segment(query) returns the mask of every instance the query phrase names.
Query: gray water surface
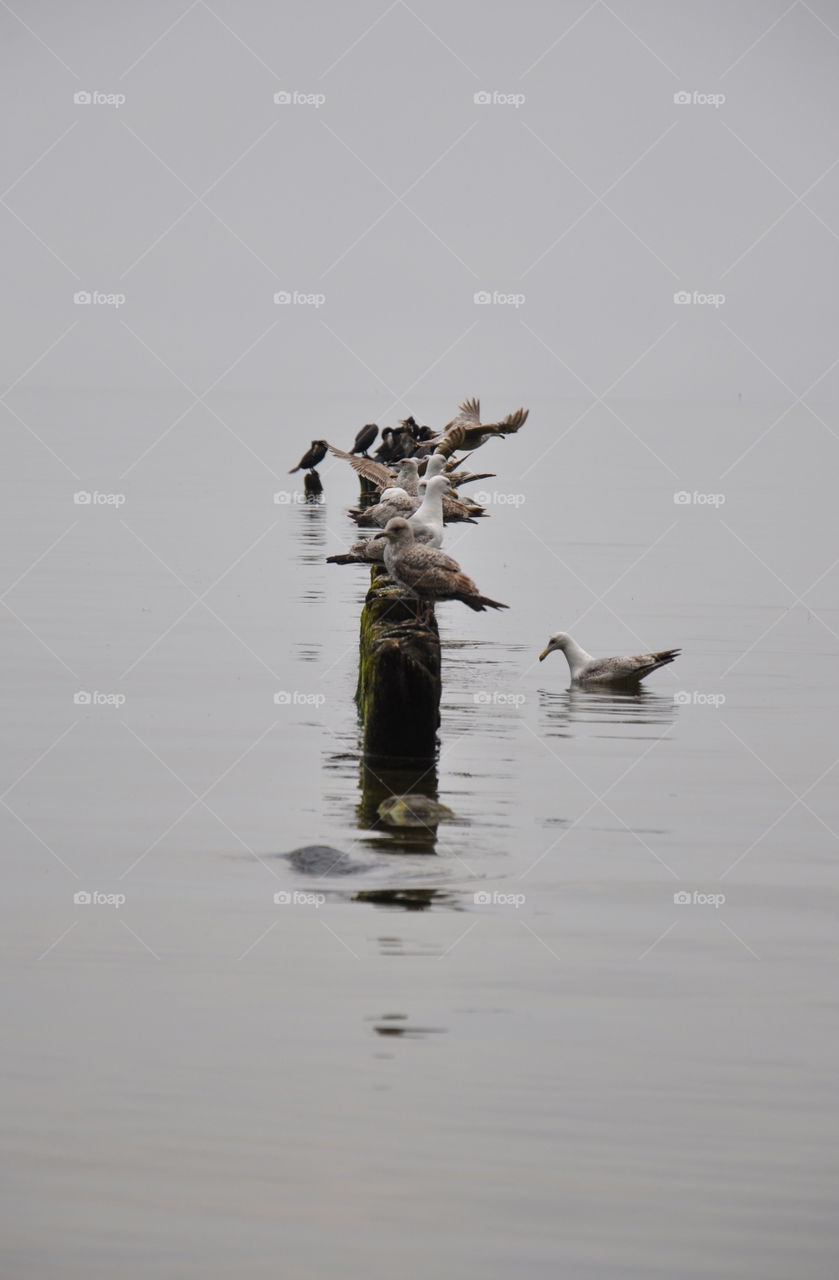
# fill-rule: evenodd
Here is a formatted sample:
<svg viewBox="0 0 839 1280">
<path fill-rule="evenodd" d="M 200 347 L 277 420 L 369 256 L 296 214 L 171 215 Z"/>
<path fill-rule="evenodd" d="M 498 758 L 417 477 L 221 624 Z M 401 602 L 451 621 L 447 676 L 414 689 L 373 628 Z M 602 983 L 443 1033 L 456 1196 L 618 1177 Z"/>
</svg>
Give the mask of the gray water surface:
<svg viewBox="0 0 839 1280">
<path fill-rule="evenodd" d="M 4 930 L 7 1050 L 3 1071 L 12 1161 L 2 1203 L 12 1275 L 211 1276 L 444 1274 L 706 1277 L 827 1277 L 833 1252 L 836 905 L 836 570 L 818 529 L 829 486 L 829 438 L 808 459 L 809 488 L 729 475 L 723 505 L 674 503 L 674 491 L 698 489 L 690 454 L 698 430 L 720 470 L 772 418 L 774 407 L 633 406 L 648 449 L 609 461 L 622 430 L 605 412 L 524 477 L 575 406 L 542 401 L 519 437 L 483 446 L 488 494 L 525 495 L 524 503 L 490 501 L 491 519 L 448 531 L 447 548 L 509 612 L 479 616 L 454 603 L 438 606 L 445 681 L 438 759 L 394 772 L 363 762 L 354 704 L 358 622 L 369 571 L 323 563 L 353 535 L 345 510 L 358 493 L 345 463 L 325 464 L 323 503 L 299 502 L 300 478 L 272 479 L 241 450 L 203 449 L 187 426 L 126 478 L 123 507 L 74 506 L 70 484 L 3 484 L 4 517 L 24 538 L 3 541 L 4 576 L 12 581 L 43 548 L 54 546 L 11 590 L 4 632 L 15 685 L 7 693 Z M 634 695 L 570 690 L 563 655 L 537 660 L 549 633 L 563 627 L 598 655 L 680 645 L 684 654 Z M 384 828 L 375 815 L 380 798 L 410 788 L 440 799 L 459 820 L 420 832 Z M 350 876 L 300 874 L 282 853 L 314 843 L 341 849 L 363 868 Z M 253 413 L 252 448 L 286 470 L 266 411 Z M 86 439 L 82 412 L 66 397 L 40 403 Z M 124 695 L 124 705 L 73 703 L 78 690 Z M 125 895 L 122 905 L 73 903 L 78 890 Z M 603 431 L 601 466 L 584 465 L 595 431 Z"/>
</svg>

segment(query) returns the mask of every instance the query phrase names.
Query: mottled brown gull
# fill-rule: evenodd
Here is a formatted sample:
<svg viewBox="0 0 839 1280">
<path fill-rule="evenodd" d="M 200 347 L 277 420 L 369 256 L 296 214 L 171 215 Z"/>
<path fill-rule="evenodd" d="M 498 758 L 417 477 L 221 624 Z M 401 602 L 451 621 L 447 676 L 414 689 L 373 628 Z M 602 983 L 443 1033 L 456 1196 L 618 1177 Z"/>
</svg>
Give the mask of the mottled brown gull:
<svg viewBox="0 0 839 1280">
<path fill-rule="evenodd" d="M 445 476 L 438 475 L 427 481 L 420 482 L 420 490 L 426 490 L 420 507 L 408 520 L 417 542 L 436 548 L 441 547 L 444 534 L 443 511 L 443 497 L 449 486 Z M 327 557 L 327 563 L 348 564 L 365 564 L 383 562 L 386 539 L 382 533 L 353 544 L 347 553 Z"/>
<path fill-rule="evenodd" d="M 391 576 L 422 603 L 457 599 L 475 611 L 483 611 L 487 608 L 502 609 L 508 606 L 481 595 L 476 585 L 461 569 L 458 563 L 444 552 L 418 543 L 407 520 L 397 517 L 390 521 L 383 532 L 387 543 L 384 552 L 384 563 Z"/>
</svg>

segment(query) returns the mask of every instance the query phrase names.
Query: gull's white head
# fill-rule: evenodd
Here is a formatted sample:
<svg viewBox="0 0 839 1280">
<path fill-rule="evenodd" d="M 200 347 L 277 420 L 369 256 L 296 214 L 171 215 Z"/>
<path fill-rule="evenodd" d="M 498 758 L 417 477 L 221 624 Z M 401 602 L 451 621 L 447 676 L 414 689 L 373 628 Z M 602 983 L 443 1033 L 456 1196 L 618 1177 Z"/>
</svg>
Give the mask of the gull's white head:
<svg viewBox="0 0 839 1280">
<path fill-rule="evenodd" d="M 571 641 L 571 637 L 566 633 L 562 632 L 558 632 L 551 636 L 545 648 L 539 656 L 540 661 L 544 660 L 551 652 L 558 650 L 565 651 L 567 644 Z"/>
<path fill-rule="evenodd" d="M 444 469 L 446 464 L 446 458 L 441 454 L 435 452 L 428 457 L 426 465 L 425 476 L 427 480 L 440 475 Z"/>
</svg>

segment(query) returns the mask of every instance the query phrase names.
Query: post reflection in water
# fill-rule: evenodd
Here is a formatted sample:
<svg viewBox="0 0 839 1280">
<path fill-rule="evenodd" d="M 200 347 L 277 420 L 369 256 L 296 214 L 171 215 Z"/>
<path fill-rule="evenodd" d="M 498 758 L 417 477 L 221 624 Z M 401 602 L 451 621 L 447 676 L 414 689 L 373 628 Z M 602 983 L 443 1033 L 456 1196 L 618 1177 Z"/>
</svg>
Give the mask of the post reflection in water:
<svg viewBox="0 0 839 1280">
<path fill-rule="evenodd" d="M 362 757 L 359 762 L 359 787 L 361 798 L 356 808 L 356 823 L 359 829 L 370 834 L 361 837 L 361 842 L 381 853 L 436 855 L 438 818 L 432 812 L 438 801 L 437 761 L 402 762 L 371 760 Z M 385 822 L 379 812 L 382 803 L 407 794 L 423 797 L 431 802 L 431 812 L 416 817 L 409 823 Z"/>
</svg>

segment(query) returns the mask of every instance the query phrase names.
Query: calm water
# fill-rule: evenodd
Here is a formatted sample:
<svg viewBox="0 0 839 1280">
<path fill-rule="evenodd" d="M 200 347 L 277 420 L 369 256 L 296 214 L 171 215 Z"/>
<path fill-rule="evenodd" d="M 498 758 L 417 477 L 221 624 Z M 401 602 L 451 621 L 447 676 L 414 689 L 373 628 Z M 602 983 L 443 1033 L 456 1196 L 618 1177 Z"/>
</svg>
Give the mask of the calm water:
<svg viewBox="0 0 839 1280">
<path fill-rule="evenodd" d="M 285 474 L 314 434 L 346 446 L 372 407 L 330 402 L 326 421 L 279 429 L 274 401 L 219 396 L 213 403 L 232 431 L 198 408 L 138 463 L 137 458 L 183 408 L 172 398 L 79 402 L 31 394 L 19 408 L 78 477 L 23 437 L 21 476 L 3 484 L 6 673 L 4 972 L 6 1039 L 2 1089 L 11 1157 L 2 1200 L 9 1275 L 30 1278 L 351 1276 L 552 1277 L 827 1277 L 835 1271 L 837 869 L 837 592 L 834 439 L 808 412 L 794 410 L 762 438 L 781 406 L 611 403 L 580 417 L 585 404 L 538 402 L 520 436 L 482 448 L 492 519 L 449 531 L 446 547 L 508 613 L 479 616 L 454 603 L 437 608 L 445 656 L 440 757 L 427 768 L 393 773 L 363 764 L 354 709 L 358 617 L 369 573 L 323 563 L 353 536 L 345 511 L 358 489 L 344 464 L 324 464 L 325 502 L 301 504 L 302 479 Z M 681 645 L 684 654 L 635 697 L 570 691 L 563 655 L 537 661 L 549 633 L 564 628 L 599 655 Z M 389 832 L 375 821 L 379 799 L 409 786 L 441 799 L 458 817 L 432 833 Z M 306 877 L 277 855 L 313 842 L 336 846 L 364 866 L 353 876 Z M 124 504 L 73 505 L 75 490 L 126 495 Z M 125 896 L 122 905 L 73 903 L 78 891 Z M 73 703 L 78 691 L 125 697 L 123 705 Z M 452 405 L 418 405 L 423 420 L 445 422 Z"/>
</svg>

